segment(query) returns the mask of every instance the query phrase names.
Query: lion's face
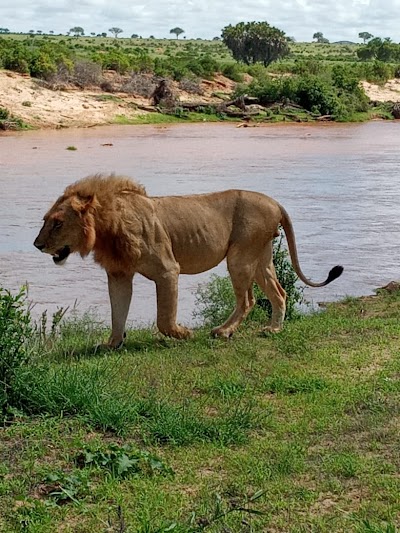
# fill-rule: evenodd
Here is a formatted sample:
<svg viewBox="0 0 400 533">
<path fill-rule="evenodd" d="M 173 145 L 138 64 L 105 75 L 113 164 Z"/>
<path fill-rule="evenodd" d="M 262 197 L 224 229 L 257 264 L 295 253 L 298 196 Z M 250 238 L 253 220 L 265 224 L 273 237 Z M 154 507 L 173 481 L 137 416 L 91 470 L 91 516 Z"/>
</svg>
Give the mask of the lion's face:
<svg viewBox="0 0 400 533">
<path fill-rule="evenodd" d="M 53 206 L 44 217 L 44 223 L 37 237 L 34 242 L 34 246 L 44 253 L 52 254 L 54 263 L 58 265 L 63 265 L 71 253 L 78 252 L 83 256 L 87 255 L 93 247 L 95 239 L 94 223 L 92 215 L 88 212 L 90 203 L 76 197 L 63 199 L 62 196 Z"/>
</svg>

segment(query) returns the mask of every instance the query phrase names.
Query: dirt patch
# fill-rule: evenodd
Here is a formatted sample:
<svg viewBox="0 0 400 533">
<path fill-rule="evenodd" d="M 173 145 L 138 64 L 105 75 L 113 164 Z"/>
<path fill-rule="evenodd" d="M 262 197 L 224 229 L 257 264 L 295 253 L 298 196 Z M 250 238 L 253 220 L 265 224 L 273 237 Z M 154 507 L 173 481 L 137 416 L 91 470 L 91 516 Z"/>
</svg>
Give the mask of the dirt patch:
<svg viewBox="0 0 400 533">
<path fill-rule="evenodd" d="M 373 101 L 382 102 L 386 102 L 390 101 L 395 102 L 400 102 L 400 79 L 393 79 L 388 81 L 383 85 L 379 85 L 370 83 L 365 81 L 362 82 L 362 86 L 368 97 Z"/>
<path fill-rule="evenodd" d="M 123 115 L 128 121 L 140 115 L 145 115 L 150 112 L 139 108 L 152 105 L 151 99 L 136 95 L 120 92 L 106 93 L 97 88 L 87 89 L 80 89 L 73 86 L 55 90 L 47 88 L 41 81 L 14 72 L 2 70 L 0 74 L 0 107 L 6 108 L 11 113 L 33 127 L 40 128 L 86 127 L 113 123 L 118 116 Z M 200 84 L 201 96 L 182 90 L 177 83 L 171 81 L 171 87 L 179 102 L 189 103 L 200 100 L 205 103 L 216 104 L 231 96 L 236 86 L 235 82 L 219 74 L 214 76 L 213 80 L 202 80 Z M 362 82 L 363 88 L 370 99 L 374 101 L 400 101 L 400 79 L 390 80 L 383 86 Z M 111 83 L 113 75 L 111 71 L 105 76 Z"/>
<path fill-rule="evenodd" d="M 37 128 L 88 127 L 97 125 L 113 123 L 118 115 L 124 115 L 128 120 L 149 112 L 138 108 L 138 106 L 149 106 L 152 102 L 148 98 L 117 92 L 111 94 L 103 92 L 99 89 L 83 90 L 72 87 L 54 90 L 45 87 L 40 81 L 28 76 L 9 71 L 0 71 L 0 107 L 5 108 L 11 113 L 25 122 Z M 213 81 L 204 80 L 200 83 L 203 93 L 200 100 L 212 103 L 221 103 L 221 93 L 229 95 L 234 89 L 235 83 L 222 76 L 216 76 Z M 172 88 L 177 95 L 178 101 L 190 102 L 199 97 L 178 89 L 175 83 Z"/>
</svg>

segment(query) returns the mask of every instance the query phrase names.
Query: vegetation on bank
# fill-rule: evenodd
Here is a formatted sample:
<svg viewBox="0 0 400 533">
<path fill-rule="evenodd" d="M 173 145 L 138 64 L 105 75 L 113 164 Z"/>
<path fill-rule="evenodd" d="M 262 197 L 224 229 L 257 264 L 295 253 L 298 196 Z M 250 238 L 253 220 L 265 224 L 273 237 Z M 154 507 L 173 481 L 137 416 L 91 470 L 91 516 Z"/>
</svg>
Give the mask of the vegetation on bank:
<svg viewBox="0 0 400 533">
<path fill-rule="evenodd" d="M 323 312 L 292 318 L 279 335 L 257 335 L 266 317 L 258 310 L 229 342 L 210 338 L 209 329 L 199 328 L 191 341 L 166 340 L 151 329 L 129 331 L 125 346 L 117 352 L 100 352 L 95 346 L 107 336 L 104 326 L 93 316 L 65 318 L 63 308 L 49 318 L 45 312 L 38 324 L 32 322 L 23 291 L 16 295 L 0 290 L 0 406 L 3 422 L 0 441 L 0 522 L 3 533 L 29 532 L 34 533 L 111 531 L 141 533 L 254 532 L 269 530 L 299 533 L 303 531 L 378 533 L 394 533 L 400 525 L 400 447 L 399 326 L 400 296 L 398 292 L 332 304 Z M 222 292 L 211 289 L 198 295 L 209 324 L 223 317 L 230 296 L 224 283 Z M 284 254 L 278 260 L 293 287 Z M 293 291 L 291 298 L 297 299 L 302 295 Z"/>
<path fill-rule="evenodd" d="M 250 120 L 267 121 L 284 120 L 288 121 L 333 120 L 346 121 L 367 119 L 371 117 L 393 118 L 391 105 L 378 105 L 369 101 L 360 85 L 361 79 L 382 84 L 389 79 L 400 76 L 400 45 L 385 39 L 375 38 L 362 45 L 319 43 L 294 43 L 279 30 L 263 22 L 242 24 L 223 28 L 223 41 L 190 41 L 57 36 L 49 35 L 3 35 L 0 39 L 0 67 L 28 74 L 41 80 L 50 88 L 61 88 L 72 84 L 81 88 L 96 88 L 109 93 L 118 92 L 151 98 L 161 80 L 169 80 L 177 89 L 191 93 L 200 101 L 196 110 L 186 108 L 172 95 L 158 106 L 158 110 L 180 120 L 198 120 L 197 114 L 218 120 L 244 118 Z M 200 80 L 211 79 L 218 71 L 238 84 L 232 98 L 236 99 L 246 93 L 254 102 L 226 112 L 226 94 L 221 100 L 221 104 L 201 105 L 202 89 Z M 254 39 L 263 44 L 254 47 Z M 111 70 L 115 73 L 113 77 L 105 74 Z"/>
<path fill-rule="evenodd" d="M 0 130 L 14 130 L 29 129 L 29 125 L 25 124 L 21 119 L 12 115 L 8 109 L 0 107 Z"/>
</svg>

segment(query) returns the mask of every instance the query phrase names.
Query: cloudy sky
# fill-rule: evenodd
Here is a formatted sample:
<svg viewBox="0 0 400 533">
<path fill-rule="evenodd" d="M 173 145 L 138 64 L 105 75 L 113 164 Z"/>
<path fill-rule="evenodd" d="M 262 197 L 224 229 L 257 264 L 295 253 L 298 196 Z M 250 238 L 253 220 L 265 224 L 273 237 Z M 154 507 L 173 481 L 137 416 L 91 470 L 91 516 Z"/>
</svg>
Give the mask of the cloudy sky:
<svg viewBox="0 0 400 533">
<path fill-rule="evenodd" d="M 400 42 L 400 0 L 204 0 L 6 0 L 0 0 L 0 26 L 15 31 L 41 30 L 45 32 L 65 33 L 74 26 L 82 26 L 86 34 L 93 32 L 100 33 L 117 26 L 123 30 L 122 37 L 128 37 L 133 33 L 146 37 L 152 35 L 157 38 L 172 37 L 169 30 L 177 26 L 185 30 L 185 38 L 212 38 L 221 34 L 221 29 L 228 24 L 235 24 L 242 21 L 264 20 L 284 31 L 287 35 L 292 36 L 298 41 L 311 41 L 314 32 L 322 32 L 330 41 L 343 40 L 359 41 L 358 32 L 367 31 L 375 36 L 384 37 L 391 37 L 393 41 Z"/>
</svg>

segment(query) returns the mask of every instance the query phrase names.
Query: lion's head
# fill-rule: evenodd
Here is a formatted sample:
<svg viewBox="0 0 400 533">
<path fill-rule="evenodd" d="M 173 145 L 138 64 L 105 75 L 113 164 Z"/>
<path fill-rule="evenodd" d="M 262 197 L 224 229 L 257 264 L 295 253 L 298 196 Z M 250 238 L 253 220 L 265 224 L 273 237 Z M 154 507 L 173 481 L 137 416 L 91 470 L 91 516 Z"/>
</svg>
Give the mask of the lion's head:
<svg viewBox="0 0 400 533">
<path fill-rule="evenodd" d="M 34 242 L 34 246 L 43 252 L 52 255 L 54 263 L 58 265 L 64 264 L 70 254 L 76 252 L 80 253 L 82 257 L 87 255 L 94 247 L 96 237 L 94 217 L 93 215 L 97 205 L 97 202 L 94 196 L 81 196 L 77 194 L 68 195 L 64 194 L 54 204 L 44 217 L 44 223 L 37 237 Z"/>
</svg>

